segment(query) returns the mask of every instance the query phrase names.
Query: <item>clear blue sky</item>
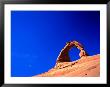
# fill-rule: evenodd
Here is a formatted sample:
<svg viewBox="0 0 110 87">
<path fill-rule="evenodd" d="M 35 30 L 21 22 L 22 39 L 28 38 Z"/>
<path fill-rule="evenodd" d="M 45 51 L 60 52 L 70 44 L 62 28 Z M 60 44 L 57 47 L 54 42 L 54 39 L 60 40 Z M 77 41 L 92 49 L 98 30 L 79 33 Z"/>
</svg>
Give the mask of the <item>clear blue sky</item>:
<svg viewBox="0 0 110 87">
<path fill-rule="evenodd" d="M 44 72 L 47 71 L 52 68 L 55 64 L 57 57 L 59 54 L 61 50 L 65 45 L 65 43 L 72 40 L 76 40 L 83 44 L 85 48 L 85 49 L 88 53 L 90 55 L 100 54 L 100 12 L 98 11 L 12 11 L 11 14 L 11 76 L 18 77 L 24 77 L 36 75 Z M 73 61 L 79 58 L 79 50 L 75 48 L 72 48 L 69 53 L 71 58 L 71 61 Z"/>
</svg>

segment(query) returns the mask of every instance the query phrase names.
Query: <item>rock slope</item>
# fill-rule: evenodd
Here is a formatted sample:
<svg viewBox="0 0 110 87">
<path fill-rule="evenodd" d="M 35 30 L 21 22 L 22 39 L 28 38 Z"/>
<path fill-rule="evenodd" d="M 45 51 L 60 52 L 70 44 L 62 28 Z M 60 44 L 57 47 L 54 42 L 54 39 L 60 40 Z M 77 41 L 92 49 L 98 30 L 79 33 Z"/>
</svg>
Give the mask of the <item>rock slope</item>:
<svg viewBox="0 0 110 87">
<path fill-rule="evenodd" d="M 84 56 L 79 59 L 75 61 L 67 62 L 61 62 L 59 63 L 54 67 L 48 71 L 44 73 L 34 76 L 35 77 L 99 77 L 100 75 L 100 54 L 96 54 L 98 55 L 88 56 Z"/>
</svg>

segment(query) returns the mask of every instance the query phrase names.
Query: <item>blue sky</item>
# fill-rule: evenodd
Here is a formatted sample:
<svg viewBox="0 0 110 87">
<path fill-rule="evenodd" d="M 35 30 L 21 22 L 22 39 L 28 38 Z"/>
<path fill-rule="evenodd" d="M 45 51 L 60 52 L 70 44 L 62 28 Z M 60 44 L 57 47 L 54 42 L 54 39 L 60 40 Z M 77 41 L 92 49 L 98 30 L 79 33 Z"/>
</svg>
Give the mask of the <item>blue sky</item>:
<svg viewBox="0 0 110 87">
<path fill-rule="evenodd" d="M 12 11 L 11 14 L 11 76 L 16 77 L 24 77 L 36 75 L 47 71 L 52 68 L 55 64 L 57 58 L 62 48 L 65 46 L 66 42 L 73 40 L 77 40 L 78 41 L 84 45 L 85 49 L 88 53 L 90 55 L 100 54 L 100 12 L 98 11 Z M 79 57 L 79 50 L 75 48 L 72 48 L 69 53 L 71 60 L 72 61 L 77 60 Z"/>
</svg>

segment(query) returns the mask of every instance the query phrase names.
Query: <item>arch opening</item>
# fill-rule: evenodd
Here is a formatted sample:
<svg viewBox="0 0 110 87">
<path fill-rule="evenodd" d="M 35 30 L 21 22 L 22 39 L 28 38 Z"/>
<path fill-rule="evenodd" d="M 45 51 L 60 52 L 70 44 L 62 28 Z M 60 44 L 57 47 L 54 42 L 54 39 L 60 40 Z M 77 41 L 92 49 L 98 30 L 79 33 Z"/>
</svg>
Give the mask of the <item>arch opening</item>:
<svg viewBox="0 0 110 87">
<path fill-rule="evenodd" d="M 76 48 L 78 47 L 74 47 L 70 49 L 69 52 L 70 61 L 74 61 L 80 59 L 79 52 L 80 54 L 80 50 L 78 49 Z"/>
<path fill-rule="evenodd" d="M 67 42 L 65 46 L 61 51 L 56 61 L 56 64 L 62 62 L 71 62 L 71 61 L 70 57 L 69 52 L 72 52 L 70 51 L 71 49 L 71 48 L 75 47 L 80 51 L 79 56 L 80 58 L 84 56 L 87 56 L 88 55 L 84 49 L 82 45 L 83 44 L 78 43 L 80 42 L 74 41 L 70 41 L 72 42 Z"/>
</svg>

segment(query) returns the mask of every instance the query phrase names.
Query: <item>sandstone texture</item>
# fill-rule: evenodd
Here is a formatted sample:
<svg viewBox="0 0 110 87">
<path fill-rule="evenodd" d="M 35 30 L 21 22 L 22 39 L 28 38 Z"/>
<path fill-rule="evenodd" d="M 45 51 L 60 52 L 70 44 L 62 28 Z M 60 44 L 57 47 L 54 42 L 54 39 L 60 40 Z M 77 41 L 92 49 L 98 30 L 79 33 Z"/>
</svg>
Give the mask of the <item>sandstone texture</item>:
<svg viewBox="0 0 110 87">
<path fill-rule="evenodd" d="M 96 55 L 84 57 L 78 60 L 70 62 L 66 62 L 58 63 L 57 66 L 56 66 L 48 71 L 44 73 L 34 76 L 35 77 L 99 77 L 100 75 L 100 55 L 98 54 Z"/>
<path fill-rule="evenodd" d="M 100 54 L 92 55 L 94 56 L 89 56 L 87 52 L 85 50 L 82 44 L 77 41 L 69 41 L 71 42 L 67 42 L 63 49 L 60 52 L 56 60 L 56 63 L 54 67 L 48 71 L 44 73 L 34 76 L 35 77 L 66 77 L 64 76 L 69 77 L 96 77 L 100 76 Z M 74 61 L 70 61 L 69 52 L 72 47 L 78 47 L 76 48 L 80 50 L 79 56 L 80 58 L 78 60 Z"/>
</svg>

